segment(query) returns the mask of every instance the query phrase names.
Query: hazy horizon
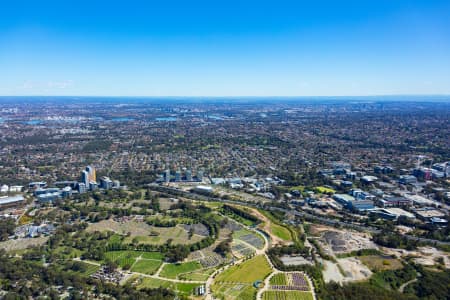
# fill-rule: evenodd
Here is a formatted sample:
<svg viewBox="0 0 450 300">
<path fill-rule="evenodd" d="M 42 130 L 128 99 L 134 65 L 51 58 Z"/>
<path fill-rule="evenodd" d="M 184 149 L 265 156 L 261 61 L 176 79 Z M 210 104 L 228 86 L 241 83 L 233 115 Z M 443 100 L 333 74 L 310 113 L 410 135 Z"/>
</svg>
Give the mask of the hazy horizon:
<svg viewBox="0 0 450 300">
<path fill-rule="evenodd" d="M 247 96 L 266 97 L 393 95 L 436 95 L 450 95 L 450 2 L 446 1 L 326 1 L 317 2 L 301 1 L 256 1 L 213 3 L 206 1 L 161 3 L 149 1 L 130 1 L 125 5 L 104 1 L 67 3 L 59 1 L 30 1 L 26 4 L 13 2 L 3 3 L 0 13 L 0 95 L 97 96 L 147 96 L 243 97 Z"/>
</svg>

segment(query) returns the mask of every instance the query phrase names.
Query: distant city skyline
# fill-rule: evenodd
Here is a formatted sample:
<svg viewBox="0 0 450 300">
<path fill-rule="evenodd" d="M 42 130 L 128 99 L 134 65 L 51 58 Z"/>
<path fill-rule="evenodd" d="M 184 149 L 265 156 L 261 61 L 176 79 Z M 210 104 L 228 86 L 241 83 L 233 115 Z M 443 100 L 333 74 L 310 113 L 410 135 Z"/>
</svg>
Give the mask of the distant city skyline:
<svg viewBox="0 0 450 300">
<path fill-rule="evenodd" d="M 3 3 L 0 12 L 0 96 L 26 96 L 37 95 L 60 96 L 215 96 L 221 97 L 256 96 L 350 96 L 383 95 L 450 95 L 450 2 L 417 0 L 380 1 L 229 1 L 221 3 L 208 1 L 174 1 L 170 3 L 151 1 L 128 1 L 123 4 L 100 1 L 91 2 L 82 0 L 71 3 L 59 1 L 28 1 Z"/>
</svg>

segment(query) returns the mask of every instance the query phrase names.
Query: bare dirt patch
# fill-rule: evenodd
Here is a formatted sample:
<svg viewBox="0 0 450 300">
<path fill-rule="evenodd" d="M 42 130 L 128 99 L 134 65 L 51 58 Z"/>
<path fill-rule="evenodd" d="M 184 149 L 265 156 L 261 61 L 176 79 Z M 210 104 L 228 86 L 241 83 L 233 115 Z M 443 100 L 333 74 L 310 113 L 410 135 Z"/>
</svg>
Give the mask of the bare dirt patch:
<svg viewBox="0 0 450 300">
<path fill-rule="evenodd" d="M 416 263 L 426 266 L 432 266 L 436 265 L 438 260 L 442 259 L 444 263 L 444 268 L 450 269 L 450 257 L 449 253 L 437 249 L 433 247 L 420 247 L 416 250 L 410 251 L 402 249 L 382 248 L 383 252 L 384 252 L 390 255 L 394 255 L 398 258 L 409 256 L 413 256 Z"/>
<path fill-rule="evenodd" d="M 0 248 L 4 249 L 7 251 L 21 250 L 26 249 L 30 247 L 43 245 L 43 244 L 47 242 L 48 238 L 49 237 L 38 237 L 36 238 L 30 238 L 16 239 L 0 242 Z"/>
</svg>

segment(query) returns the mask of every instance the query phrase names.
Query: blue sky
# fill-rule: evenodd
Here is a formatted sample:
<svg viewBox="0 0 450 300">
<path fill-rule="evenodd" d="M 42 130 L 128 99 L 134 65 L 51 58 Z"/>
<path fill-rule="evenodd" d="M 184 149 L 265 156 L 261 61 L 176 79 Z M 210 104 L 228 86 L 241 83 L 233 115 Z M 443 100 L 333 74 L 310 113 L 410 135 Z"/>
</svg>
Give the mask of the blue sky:
<svg viewBox="0 0 450 300">
<path fill-rule="evenodd" d="M 111 96 L 274 96 L 417 94 L 450 94 L 450 1 L 379 0 L 375 1 L 262 1 L 194 1 L 46 1 L 12 1 L 3 1 L 0 10 L 0 95 L 78 95 Z"/>
</svg>

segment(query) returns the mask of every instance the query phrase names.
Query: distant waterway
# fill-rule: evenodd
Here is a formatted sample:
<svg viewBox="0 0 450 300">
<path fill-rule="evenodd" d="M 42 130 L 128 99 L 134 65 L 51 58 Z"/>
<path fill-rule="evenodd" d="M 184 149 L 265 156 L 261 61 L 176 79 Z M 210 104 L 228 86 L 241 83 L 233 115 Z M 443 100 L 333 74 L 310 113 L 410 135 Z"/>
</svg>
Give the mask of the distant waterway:
<svg viewBox="0 0 450 300">
<path fill-rule="evenodd" d="M 41 120 L 30 120 L 26 121 L 23 121 L 23 124 L 30 125 L 37 125 L 42 124 L 43 121 Z"/>
<path fill-rule="evenodd" d="M 111 121 L 116 122 L 127 122 L 135 120 L 133 119 L 135 118 L 125 117 L 118 117 L 116 118 L 112 118 Z"/>
<path fill-rule="evenodd" d="M 168 122 L 170 122 L 177 121 L 177 118 L 175 117 L 158 117 L 154 119 L 157 121 Z"/>
<path fill-rule="evenodd" d="M 215 120 L 224 120 L 224 118 L 219 116 L 213 115 L 208 115 L 207 118 Z"/>
</svg>

